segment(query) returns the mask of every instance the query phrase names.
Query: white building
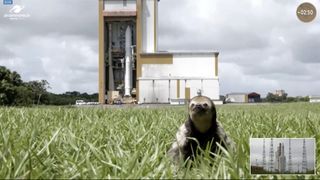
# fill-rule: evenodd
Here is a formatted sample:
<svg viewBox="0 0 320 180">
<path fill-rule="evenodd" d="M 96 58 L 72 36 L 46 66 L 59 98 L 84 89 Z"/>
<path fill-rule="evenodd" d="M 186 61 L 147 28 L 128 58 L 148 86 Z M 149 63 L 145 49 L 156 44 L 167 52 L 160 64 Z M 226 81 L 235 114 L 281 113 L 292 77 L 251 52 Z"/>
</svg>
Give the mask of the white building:
<svg viewBox="0 0 320 180">
<path fill-rule="evenodd" d="M 219 53 L 215 51 L 189 52 L 158 52 L 158 0 L 99 0 L 99 101 L 102 105 L 105 101 L 105 96 L 107 91 L 112 91 L 116 89 L 129 89 L 135 93 L 137 100 L 141 103 L 169 103 L 187 100 L 197 95 L 197 91 L 201 91 L 203 95 L 207 96 L 216 102 L 222 103 L 219 99 L 218 57 Z M 129 42 L 124 34 L 124 30 L 130 31 L 131 38 Z M 136 47 L 132 50 L 133 54 L 126 52 L 129 47 Z M 127 48 L 123 47 L 125 42 Z"/>
<path fill-rule="evenodd" d="M 320 96 L 309 96 L 309 102 L 312 103 L 320 103 Z"/>
<path fill-rule="evenodd" d="M 273 94 L 277 96 L 283 96 L 287 94 L 285 91 L 286 90 L 276 90 Z"/>
<path fill-rule="evenodd" d="M 248 93 L 229 93 L 231 94 L 227 94 L 226 97 L 226 102 L 233 103 L 248 103 L 249 101 L 248 97 Z"/>
</svg>

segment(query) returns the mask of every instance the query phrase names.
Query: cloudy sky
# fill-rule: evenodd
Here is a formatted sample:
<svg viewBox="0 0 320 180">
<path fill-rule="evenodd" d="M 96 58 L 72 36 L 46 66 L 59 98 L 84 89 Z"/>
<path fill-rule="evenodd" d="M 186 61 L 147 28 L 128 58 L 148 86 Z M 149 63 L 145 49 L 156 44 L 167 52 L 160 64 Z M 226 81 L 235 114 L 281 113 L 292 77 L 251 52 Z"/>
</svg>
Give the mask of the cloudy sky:
<svg viewBox="0 0 320 180">
<path fill-rule="evenodd" d="M 221 94 L 232 92 L 244 92 L 255 91 L 264 95 L 268 92 L 278 89 L 284 89 L 292 96 L 319 94 L 320 84 L 320 20 L 319 15 L 312 23 L 303 23 L 296 18 L 295 10 L 303 0 L 207 0 L 161 0 L 159 7 L 159 50 L 216 50 L 220 52 L 220 76 Z M 47 79 L 52 87 L 51 91 L 58 93 L 74 90 L 92 93 L 98 91 L 98 18 L 98 0 L 14 0 L 15 4 L 23 5 L 22 14 L 29 16 L 19 20 L 10 20 L 6 15 L 13 6 L 0 4 L 0 64 L 19 72 L 25 81 L 40 79 Z M 320 10 L 320 0 L 307 0 L 315 5 Z"/>
<path fill-rule="evenodd" d="M 263 149 L 263 138 L 251 138 L 250 141 L 250 161 L 251 165 L 255 165 L 258 163 L 259 167 L 260 166 L 262 165 Z M 292 170 L 297 170 L 302 168 L 303 139 L 297 139 L 292 138 L 291 141 L 292 164 Z M 315 166 L 315 139 L 311 138 L 306 138 L 306 143 L 307 165 L 308 169 L 313 169 Z M 276 152 L 280 142 L 284 144 L 284 150 L 286 158 L 287 163 L 288 162 L 289 156 L 289 140 L 287 137 L 286 139 L 282 138 L 274 138 L 273 141 L 273 145 L 274 153 Z M 270 146 L 271 139 L 269 138 L 265 138 L 265 145 L 266 159 L 267 163 L 269 162 L 269 158 Z M 274 159 L 275 161 L 275 156 Z"/>
</svg>

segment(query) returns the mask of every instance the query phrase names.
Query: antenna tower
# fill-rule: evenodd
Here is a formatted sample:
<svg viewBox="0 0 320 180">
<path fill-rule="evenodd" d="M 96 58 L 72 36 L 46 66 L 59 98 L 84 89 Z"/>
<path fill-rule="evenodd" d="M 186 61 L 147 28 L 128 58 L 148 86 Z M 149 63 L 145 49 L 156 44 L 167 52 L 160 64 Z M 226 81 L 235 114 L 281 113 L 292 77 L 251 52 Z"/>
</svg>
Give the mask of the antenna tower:
<svg viewBox="0 0 320 180">
<path fill-rule="evenodd" d="M 291 172 L 292 172 L 292 159 L 291 144 L 291 137 L 289 140 L 289 156 L 288 167 L 288 171 Z"/>
<path fill-rule="evenodd" d="M 303 147 L 302 162 L 302 170 L 303 172 L 307 172 L 307 159 L 306 148 L 305 139 L 303 139 Z"/>
<path fill-rule="evenodd" d="M 262 163 L 263 169 L 266 169 L 266 158 L 265 145 L 265 139 L 263 139 L 263 158 Z"/>
<path fill-rule="evenodd" d="M 273 143 L 273 138 L 271 138 L 270 144 L 269 159 L 269 171 L 272 172 L 273 172 L 273 164 L 274 166 L 273 161 L 274 154 Z"/>
</svg>

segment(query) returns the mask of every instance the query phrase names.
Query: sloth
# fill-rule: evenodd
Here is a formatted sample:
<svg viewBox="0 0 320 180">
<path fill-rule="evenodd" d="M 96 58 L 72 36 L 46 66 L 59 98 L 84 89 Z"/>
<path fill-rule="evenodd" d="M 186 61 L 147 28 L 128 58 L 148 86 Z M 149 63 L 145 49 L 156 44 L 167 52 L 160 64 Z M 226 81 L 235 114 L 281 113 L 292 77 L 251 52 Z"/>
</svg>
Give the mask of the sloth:
<svg viewBox="0 0 320 180">
<path fill-rule="evenodd" d="M 181 125 L 176 134 L 176 139 L 168 152 L 169 157 L 171 157 L 174 162 L 178 163 L 181 159 L 185 161 L 185 160 L 189 159 L 193 160 L 197 154 L 197 148 L 205 149 L 211 145 L 210 152 L 215 153 L 218 149 L 217 142 L 224 148 L 228 150 L 233 148 L 233 142 L 226 134 L 221 124 L 217 119 L 216 109 L 214 104 L 208 97 L 199 95 L 191 99 L 188 108 L 188 118 L 186 122 L 182 125 Z"/>
</svg>

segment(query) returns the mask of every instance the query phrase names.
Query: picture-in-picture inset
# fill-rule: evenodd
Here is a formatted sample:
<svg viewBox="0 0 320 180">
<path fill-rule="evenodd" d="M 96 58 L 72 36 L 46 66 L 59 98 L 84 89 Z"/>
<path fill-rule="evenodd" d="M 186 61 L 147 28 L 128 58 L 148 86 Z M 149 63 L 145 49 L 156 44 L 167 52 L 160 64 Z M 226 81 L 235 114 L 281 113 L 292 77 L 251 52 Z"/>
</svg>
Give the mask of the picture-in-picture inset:
<svg viewBox="0 0 320 180">
<path fill-rule="evenodd" d="M 315 174 L 315 146 L 315 138 L 250 138 L 250 158 L 251 174 Z"/>
</svg>

